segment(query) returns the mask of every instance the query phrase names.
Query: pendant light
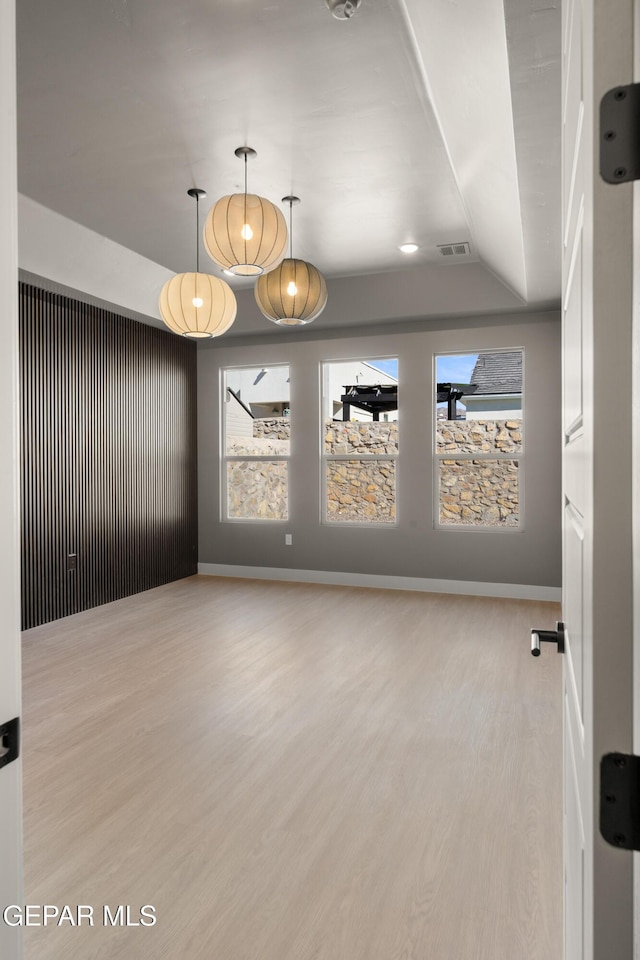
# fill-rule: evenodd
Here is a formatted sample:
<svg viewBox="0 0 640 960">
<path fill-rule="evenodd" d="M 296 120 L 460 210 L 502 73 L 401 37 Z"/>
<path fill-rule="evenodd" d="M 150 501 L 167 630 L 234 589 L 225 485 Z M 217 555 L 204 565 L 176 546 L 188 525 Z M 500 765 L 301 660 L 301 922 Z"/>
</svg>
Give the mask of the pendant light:
<svg viewBox="0 0 640 960">
<path fill-rule="evenodd" d="M 218 200 L 209 212 L 204 225 L 204 243 L 209 256 L 224 269 L 237 276 L 257 276 L 276 267 L 285 254 L 287 241 L 286 223 L 282 212 L 267 199 L 247 192 L 247 159 L 257 157 L 256 151 L 249 147 L 240 147 L 235 150 L 236 157 L 244 159 L 244 193 L 227 195 Z"/>
<path fill-rule="evenodd" d="M 236 298 L 230 286 L 224 281 L 216 277 L 199 272 L 199 199 L 207 194 L 203 189 L 193 188 L 187 191 L 188 195 L 196 200 L 196 272 L 178 274 L 164 284 L 159 297 L 159 312 L 164 323 L 175 333 L 194 339 L 212 338 L 224 334 L 234 322 L 237 310 Z"/>
<path fill-rule="evenodd" d="M 327 303 L 327 290 L 324 278 L 314 265 L 303 260 L 292 258 L 292 206 L 300 202 L 299 198 L 294 196 L 285 196 L 281 202 L 289 204 L 290 228 L 290 255 L 275 269 L 259 278 L 255 287 L 255 297 L 260 310 L 266 318 L 280 325 L 303 325 L 311 322 L 321 313 Z"/>
</svg>

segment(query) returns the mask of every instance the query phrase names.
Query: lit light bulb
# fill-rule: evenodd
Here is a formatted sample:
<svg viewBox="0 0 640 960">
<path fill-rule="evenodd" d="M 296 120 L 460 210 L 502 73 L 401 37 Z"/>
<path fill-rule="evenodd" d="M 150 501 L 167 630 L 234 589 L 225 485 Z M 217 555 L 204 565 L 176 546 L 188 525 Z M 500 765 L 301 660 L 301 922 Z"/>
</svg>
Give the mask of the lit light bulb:
<svg viewBox="0 0 640 960">
<path fill-rule="evenodd" d="M 253 237 L 253 233 L 252 229 L 249 224 L 244 224 L 241 230 L 241 235 L 244 240 L 251 240 Z"/>
<path fill-rule="evenodd" d="M 194 307 L 198 308 L 203 306 L 203 299 L 199 297 L 195 297 L 192 299 L 192 303 Z"/>
<path fill-rule="evenodd" d="M 294 281 L 290 281 L 287 287 L 287 292 L 290 296 L 294 296 L 298 293 L 297 287 Z"/>
</svg>

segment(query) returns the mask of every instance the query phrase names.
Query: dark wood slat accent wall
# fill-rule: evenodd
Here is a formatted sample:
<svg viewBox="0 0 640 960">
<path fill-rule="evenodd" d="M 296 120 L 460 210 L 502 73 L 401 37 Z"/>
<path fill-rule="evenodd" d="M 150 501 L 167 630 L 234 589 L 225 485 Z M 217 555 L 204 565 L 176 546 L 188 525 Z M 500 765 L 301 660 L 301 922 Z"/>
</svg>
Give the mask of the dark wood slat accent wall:
<svg viewBox="0 0 640 960">
<path fill-rule="evenodd" d="M 196 346 L 192 342 L 92 306 L 21 283 L 20 306 L 22 481 L 22 614 L 24 630 L 197 572 L 196 408 Z"/>
</svg>

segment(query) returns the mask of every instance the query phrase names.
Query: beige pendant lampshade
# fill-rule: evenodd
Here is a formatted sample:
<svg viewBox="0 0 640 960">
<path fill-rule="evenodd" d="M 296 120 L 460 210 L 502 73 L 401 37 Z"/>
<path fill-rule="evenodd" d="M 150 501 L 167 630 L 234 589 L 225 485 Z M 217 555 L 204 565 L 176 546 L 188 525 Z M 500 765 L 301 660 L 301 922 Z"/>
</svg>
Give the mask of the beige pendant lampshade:
<svg viewBox="0 0 640 960">
<path fill-rule="evenodd" d="M 255 297 L 262 314 L 270 320 L 280 325 L 302 325 L 313 321 L 323 310 L 327 301 L 327 290 L 324 278 L 314 265 L 303 260 L 287 258 L 274 270 L 260 277 L 255 285 Z"/>
<path fill-rule="evenodd" d="M 230 286 L 224 281 L 216 277 L 199 272 L 199 198 L 206 195 L 204 190 L 193 188 L 188 191 L 188 195 L 196 199 L 196 272 L 178 274 L 166 282 L 161 291 L 158 304 L 160 315 L 163 321 L 174 333 L 194 339 L 212 338 L 224 334 L 232 325 L 236 317 L 237 307 L 235 296 Z"/>
<path fill-rule="evenodd" d="M 200 273 L 183 273 L 175 276 L 164 284 L 159 299 L 159 310 L 164 323 L 174 332 L 190 338 L 199 339 L 216 337 L 225 333 L 234 322 L 237 310 L 236 298 L 230 286 L 222 280 L 211 275 Z"/>
<path fill-rule="evenodd" d="M 255 297 L 259 308 L 266 318 L 279 325 L 296 326 L 309 323 L 318 317 L 327 303 L 327 290 L 324 278 L 318 269 L 312 264 L 300 259 L 294 259 L 291 255 L 272 271 L 259 277 L 255 287 Z M 300 202 L 299 198 L 292 196 L 282 197 L 282 202 L 289 203 L 290 213 L 290 234 L 292 250 L 292 206 Z"/>
<path fill-rule="evenodd" d="M 205 247 L 209 255 L 219 266 L 238 276 L 258 276 L 276 267 L 285 256 L 287 241 L 287 229 L 285 219 L 279 208 L 265 198 L 247 192 L 247 158 L 256 156 L 256 152 L 247 146 L 235 150 L 236 156 L 244 158 L 245 168 L 245 193 L 223 196 L 210 210 L 205 222 L 203 237 Z"/>
</svg>

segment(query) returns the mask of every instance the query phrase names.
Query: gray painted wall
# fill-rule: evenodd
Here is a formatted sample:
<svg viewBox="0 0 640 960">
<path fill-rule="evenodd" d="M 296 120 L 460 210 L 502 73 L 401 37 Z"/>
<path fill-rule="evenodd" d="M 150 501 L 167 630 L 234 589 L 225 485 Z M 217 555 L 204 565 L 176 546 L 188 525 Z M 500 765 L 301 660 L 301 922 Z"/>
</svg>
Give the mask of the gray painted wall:
<svg viewBox="0 0 640 960">
<path fill-rule="evenodd" d="M 401 332 L 378 332 L 320 339 L 321 331 L 306 337 L 304 331 L 288 331 L 286 338 L 228 346 L 215 340 L 198 350 L 199 561 L 209 563 L 549 586 L 561 585 L 561 440 L 560 325 L 558 312 L 502 316 L 494 321 L 469 319 L 432 321 Z M 433 393 L 433 354 L 522 347 L 525 352 L 524 390 L 525 454 L 521 476 L 522 520 L 520 529 L 434 529 L 433 420 L 424 410 Z M 400 442 L 397 488 L 398 524 L 392 528 L 342 526 L 321 523 L 320 406 L 320 367 L 321 361 L 371 357 L 399 356 Z M 291 376 L 290 519 L 286 523 L 220 521 L 220 371 L 226 366 L 289 363 Z M 293 535 L 293 546 L 285 546 L 285 532 Z"/>
</svg>

